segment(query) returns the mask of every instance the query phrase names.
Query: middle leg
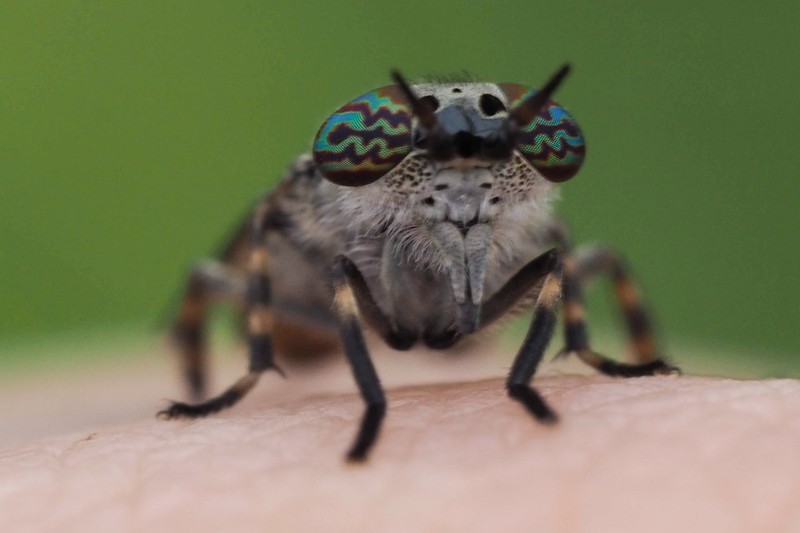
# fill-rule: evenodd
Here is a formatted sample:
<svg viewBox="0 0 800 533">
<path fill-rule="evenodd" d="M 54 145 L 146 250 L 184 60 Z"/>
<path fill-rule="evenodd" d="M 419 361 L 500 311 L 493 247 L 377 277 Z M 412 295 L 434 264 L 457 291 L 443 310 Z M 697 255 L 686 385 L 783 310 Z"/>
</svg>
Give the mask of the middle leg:
<svg viewBox="0 0 800 533">
<path fill-rule="evenodd" d="M 254 218 L 251 250 L 247 278 L 247 332 L 249 348 L 249 365 L 248 372 L 222 393 L 204 402 L 194 404 L 174 402 L 167 408 L 159 412 L 157 416 L 169 419 L 182 417 L 195 418 L 208 415 L 234 405 L 253 388 L 264 371 L 273 369 L 283 374 L 273 361 L 272 339 L 273 315 L 271 307 L 271 281 L 269 275 L 269 255 L 266 234 L 274 229 L 270 223 L 269 204 L 265 200 L 259 207 Z"/>
<path fill-rule="evenodd" d="M 634 286 L 617 256 L 609 253 L 607 249 L 598 249 L 597 253 L 592 253 L 579 257 L 575 256 L 566 228 L 558 223 L 550 229 L 552 239 L 558 244 L 562 251 L 564 260 L 563 277 L 563 312 L 565 328 L 565 346 L 559 355 L 574 354 L 584 362 L 602 373 L 612 376 L 629 377 L 675 373 L 679 370 L 659 356 L 655 348 L 649 320 Z M 601 272 L 611 273 L 614 280 L 616 294 L 622 306 L 629 332 L 634 342 L 638 361 L 633 364 L 620 363 L 590 350 L 583 298 L 583 286 L 590 277 Z"/>
</svg>

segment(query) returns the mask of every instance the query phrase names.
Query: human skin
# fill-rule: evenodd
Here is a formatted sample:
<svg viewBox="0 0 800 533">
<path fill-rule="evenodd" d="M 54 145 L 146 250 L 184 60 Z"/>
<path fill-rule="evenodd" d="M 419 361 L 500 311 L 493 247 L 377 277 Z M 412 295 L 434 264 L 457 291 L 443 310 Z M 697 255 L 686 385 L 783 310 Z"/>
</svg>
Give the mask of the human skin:
<svg viewBox="0 0 800 533">
<path fill-rule="evenodd" d="M 303 394 L 280 400 L 255 393 L 237 407 L 202 420 L 165 422 L 151 418 L 17 444 L 0 453 L 0 531 L 691 531 L 800 531 L 800 382 L 793 380 L 754 381 L 682 376 L 615 379 L 594 375 L 547 375 L 534 380 L 535 385 L 561 416 L 559 425 L 541 426 L 505 395 L 502 379 L 461 377 L 457 382 L 388 387 L 389 410 L 380 439 L 366 464 L 348 464 L 342 459 L 357 427 L 363 406 L 356 393 L 337 390 Z M 260 388 L 283 387 L 276 376 L 266 376 Z"/>
</svg>

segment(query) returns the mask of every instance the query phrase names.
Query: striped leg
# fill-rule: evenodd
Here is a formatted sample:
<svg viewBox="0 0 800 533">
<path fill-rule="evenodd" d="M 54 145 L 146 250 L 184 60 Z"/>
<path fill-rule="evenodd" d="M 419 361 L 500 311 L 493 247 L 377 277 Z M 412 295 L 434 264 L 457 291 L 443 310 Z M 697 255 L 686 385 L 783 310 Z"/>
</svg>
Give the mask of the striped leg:
<svg viewBox="0 0 800 533">
<path fill-rule="evenodd" d="M 638 292 L 626 273 L 622 263 L 617 256 L 606 249 L 598 249 L 580 257 L 575 257 L 567 232 L 563 226 L 555 226 L 552 230 L 552 237 L 564 251 L 564 279 L 563 296 L 564 300 L 565 346 L 560 355 L 574 354 L 587 364 L 605 374 L 613 376 L 631 377 L 680 372 L 677 368 L 671 365 L 659 356 L 652 338 L 650 323 L 640 301 Z M 590 277 L 601 272 L 611 274 L 614 281 L 615 291 L 624 313 L 629 333 L 634 343 L 636 354 L 636 364 L 619 363 L 594 352 L 590 349 L 583 300 L 583 286 Z"/>
<path fill-rule="evenodd" d="M 168 418 L 186 417 L 192 418 L 205 416 L 231 406 L 240 400 L 257 382 L 262 372 L 271 369 L 280 371 L 273 361 L 271 336 L 272 328 L 272 311 L 270 307 L 269 255 L 266 245 L 266 235 L 272 228 L 268 218 L 269 209 L 266 201 L 258 209 L 254 218 L 252 246 L 248 270 L 247 297 L 247 318 L 249 349 L 249 372 L 221 394 L 205 402 L 194 404 L 174 402 L 167 408 L 158 413 L 159 417 Z"/>
<path fill-rule="evenodd" d="M 365 460 L 376 440 L 386 411 L 386 400 L 377 374 L 370 358 L 364 339 L 360 322 L 356 291 L 367 289 L 358 285 L 359 274 L 352 282 L 354 266 L 350 260 L 343 256 L 338 256 L 335 260 L 333 270 L 334 310 L 337 316 L 343 346 L 357 384 L 366 407 L 356 439 L 347 455 L 347 459 L 354 462 Z"/>
<path fill-rule="evenodd" d="M 186 287 L 178 316 L 172 328 L 171 335 L 178 347 L 185 377 L 191 398 L 197 402 L 205 396 L 207 368 L 207 353 L 206 338 L 207 312 L 210 303 L 221 300 L 227 300 L 243 306 L 244 288 L 241 276 L 228 266 L 218 261 L 204 261 L 193 268 Z"/>
<path fill-rule="evenodd" d="M 528 290 L 539 282 L 543 274 L 546 276 L 539 295 L 529 330 L 511 368 L 506 385 L 509 396 L 523 404 L 534 417 L 541 422 L 549 424 L 557 422 L 558 418 L 556 414 L 530 384 L 532 378 L 551 339 L 557 318 L 557 312 L 561 294 L 561 265 L 557 254 L 551 251 L 529 263 L 536 267 L 529 270 L 537 275 L 527 277 Z M 508 285 L 512 284 L 519 274 L 511 279 Z M 523 294 L 529 291 L 525 290 L 517 293 Z M 521 272 L 528 271 L 526 266 Z"/>
</svg>

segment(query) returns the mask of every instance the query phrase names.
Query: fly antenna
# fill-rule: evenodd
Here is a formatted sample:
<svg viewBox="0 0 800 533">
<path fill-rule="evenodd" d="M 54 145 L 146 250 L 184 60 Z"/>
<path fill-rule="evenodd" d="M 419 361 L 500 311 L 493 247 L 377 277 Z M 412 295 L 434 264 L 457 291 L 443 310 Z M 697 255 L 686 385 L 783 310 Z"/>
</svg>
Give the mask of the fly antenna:
<svg viewBox="0 0 800 533">
<path fill-rule="evenodd" d="M 417 116 L 421 125 L 429 131 L 436 129 L 437 121 L 435 114 L 435 110 L 431 104 L 426 100 L 418 98 L 411 88 L 407 81 L 398 70 L 394 69 L 391 72 L 391 77 L 400 88 L 410 105 L 415 116 Z"/>
<path fill-rule="evenodd" d="M 548 81 L 543 88 L 520 103 L 513 108 L 510 113 L 511 119 L 518 125 L 522 126 L 531 122 L 535 118 L 570 71 L 570 65 L 567 63 L 562 66 Z"/>
</svg>

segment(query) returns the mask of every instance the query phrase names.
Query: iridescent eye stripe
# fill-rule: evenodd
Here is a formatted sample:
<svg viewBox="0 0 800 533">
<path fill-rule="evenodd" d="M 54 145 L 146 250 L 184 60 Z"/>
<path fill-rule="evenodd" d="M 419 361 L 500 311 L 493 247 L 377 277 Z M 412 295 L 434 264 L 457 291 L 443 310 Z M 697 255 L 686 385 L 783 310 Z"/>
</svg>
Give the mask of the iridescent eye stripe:
<svg viewBox="0 0 800 533">
<path fill-rule="evenodd" d="M 520 133 L 517 143 L 518 150 L 549 180 L 558 182 L 568 180 L 576 174 L 584 161 L 586 148 L 583 136 L 574 118 L 554 101 L 550 100 L 534 120 L 520 128 Z M 499 84 L 507 96 L 511 107 L 537 91 L 517 84 Z"/>
<path fill-rule="evenodd" d="M 342 107 L 327 120 L 319 130 L 313 146 L 314 159 L 319 169 L 327 179 L 340 185 L 351 186 L 361 186 L 376 180 L 390 171 L 412 150 L 411 133 L 412 115 L 401 92 L 394 86 L 386 86 L 365 94 Z"/>
</svg>

